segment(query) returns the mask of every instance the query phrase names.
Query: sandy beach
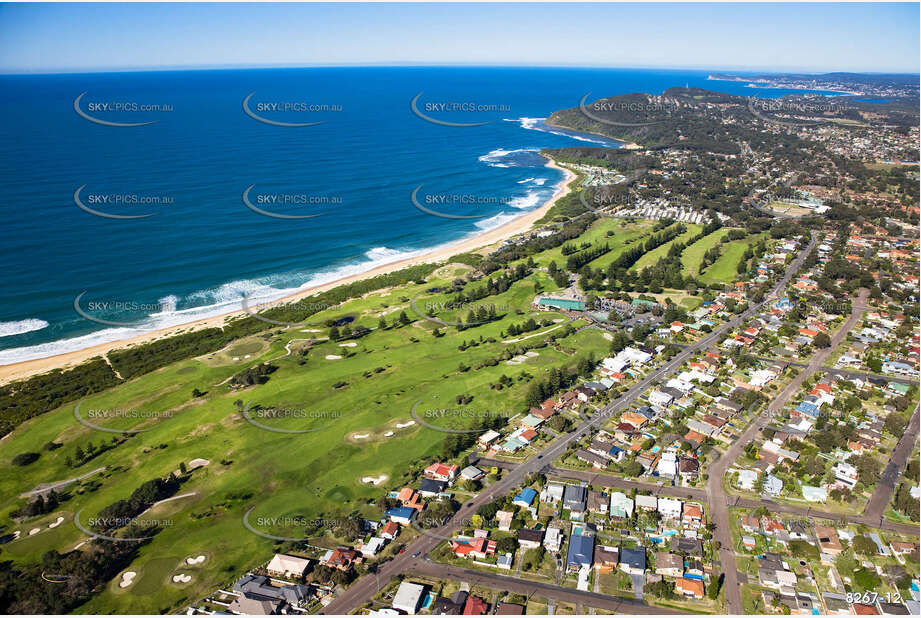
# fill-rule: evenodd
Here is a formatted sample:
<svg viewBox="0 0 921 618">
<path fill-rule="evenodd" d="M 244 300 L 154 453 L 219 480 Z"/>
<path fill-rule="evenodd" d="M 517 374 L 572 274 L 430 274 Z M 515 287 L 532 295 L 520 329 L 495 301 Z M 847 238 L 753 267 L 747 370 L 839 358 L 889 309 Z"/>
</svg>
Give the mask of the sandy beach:
<svg viewBox="0 0 921 618">
<path fill-rule="evenodd" d="M 547 166 L 560 170 L 566 177 L 557 185 L 553 196 L 538 208 L 499 227 L 421 255 L 377 267 L 365 272 L 301 290 L 272 303 L 292 302 L 346 284 L 371 277 L 392 272 L 416 264 L 448 261 L 451 256 L 480 249 L 500 242 L 526 231 L 549 210 L 560 197 L 567 192 L 569 184 L 576 177 L 573 172 L 548 161 Z M 246 311 L 240 310 L 142 334 L 135 337 L 106 343 L 63 354 L 0 366 L 0 384 L 42 373 L 55 369 L 75 366 L 95 356 L 103 356 L 111 351 L 202 328 L 221 327 L 228 318 L 244 315 Z"/>
</svg>

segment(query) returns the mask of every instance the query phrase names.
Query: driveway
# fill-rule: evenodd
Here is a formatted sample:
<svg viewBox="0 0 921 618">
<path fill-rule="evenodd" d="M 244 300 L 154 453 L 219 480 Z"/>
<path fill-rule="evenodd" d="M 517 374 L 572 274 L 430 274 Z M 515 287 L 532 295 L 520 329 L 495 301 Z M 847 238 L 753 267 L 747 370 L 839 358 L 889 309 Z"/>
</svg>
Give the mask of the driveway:
<svg viewBox="0 0 921 618">
<path fill-rule="evenodd" d="M 645 576 L 643 575 L 631 574 L 630 577 L 633 585 L 633 589 L 634 593 L 636 599 L 641 600 L 643 599 L 643 590 L 645 583 Z"/>
</svg>

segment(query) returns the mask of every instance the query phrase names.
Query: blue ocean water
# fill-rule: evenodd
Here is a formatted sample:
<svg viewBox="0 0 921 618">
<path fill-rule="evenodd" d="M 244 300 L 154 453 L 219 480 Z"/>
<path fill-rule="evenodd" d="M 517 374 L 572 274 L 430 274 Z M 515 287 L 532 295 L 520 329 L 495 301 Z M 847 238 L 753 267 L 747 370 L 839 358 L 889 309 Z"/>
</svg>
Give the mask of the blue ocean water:
<svg viewBox="0 0 921 618">
<path fill-rule="evenodd" d="M 561 173 L 546 167 L 537 150 L 595 141 L 616 146 L 611 140 L 550 130 L 540 121 L 558 108 L 573 107 L 590 91 L 590 99 L 632 92 L 659 93 L 670 87 L 687 85 L 749 96 L 753 90 L 742 83 L 706 80 L 707 72 L 621 69 L 449 68 L 398 67 L 218 70 L 19 76 L 0 76 L 0 178 L 7 198 L 1 203 L 5 234 L 0 246 L 5 294 L 0 302 L 0 364 L 53 355 L 240 308 L 244 294 L 254 302 L 276 299 L 300 288 L 361 272 L 494 228 L 536 207 L 552 195 Z M 477 219 L 451 219 L 425 214 L 409 198 L 421 184 L 417 197 L 428 209 Z M 107 123 L 151 123 L 127 127 L 93 122 L 77 112 Z M 257 213 L 251 206 L 270 214 L 315 217 L 284 219 Z M 422 119 L 421 114 L 438 121 L 479 126 L 447 126 Z M 779 97 L 788 91 L 769 90 L 758 96 Z M 78 308 L 110 325 L 88 320 L 74 307 Z M 321 123 L 293 127 L 271 123 Z M 241 196 L 250 187 L 248 206 Z"/>
</svg>

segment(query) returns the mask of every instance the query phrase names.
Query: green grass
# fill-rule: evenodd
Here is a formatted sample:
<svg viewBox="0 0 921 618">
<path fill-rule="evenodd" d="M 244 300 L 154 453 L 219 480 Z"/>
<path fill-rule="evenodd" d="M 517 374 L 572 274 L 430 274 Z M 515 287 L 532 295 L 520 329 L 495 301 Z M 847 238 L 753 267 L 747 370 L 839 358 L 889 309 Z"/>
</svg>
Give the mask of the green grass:
<svg viewBox="0 0 921 618">
<path fill-rule="evenodd" d="M 399 488 L 424 461 L 439 458 L 446 434 L 416 425 L 397 430 L 394 424 L 409 422 L 412 405 L 422 399 L 420 410 L 457 408 L 513 414 L 522 412 L 528 374 L 539 377 L 551 368 L 574 363 L 576 356 L 593 352 L 599 359 L 610 345 L 598 331 L 585 330 L 558 341 L 558 346 L 535 349 L 539 355 L 513 367 L 504 363 L 459 373 L 459 362 L 472 367 L 521 344 L 504 344 L 502 330 L 529 317 L 535 281 L 550 282 L 544 273 L 536 273 L 499 295 L 480 301 L 508 307 L 501 321 L 461 331 L 442 327 L 443 337 L 432 336 L 434 325 L 421 319 L 409 326 L 376 331 L 379 315 L 385 314 L 389 324 L 401 310 L 416 319 L 408 300 L 419 293 L 421 301 L 449 301 L 453 295 L 425 293 L 434 286 L 447 286 L 451 279 L 438 279 L 374 293 L 318 315 L 316 321 L 347 314 L 374 331 L 350 349 L 328 341 L 314 342 L 303 365 L 297 354 L 285 355 L 286 343 L 326 335 L 303 328 L 278 329 L 237 342 L 224 352 L 179 362 L 88 398 L 80 407 L 85 419 L 91 410 L 115 408 L 167 413 L 151 420 L 122 418 L 93 421 L 112 429 L 148 429 L 75 469 L 64 464 L 77 446 L 110 441 L 113 437 L 75 422 L 72 403 L 25 422 L 6 438 L 1 460 L 10 469 L 9 459 L 21 451 L 43 452 L 38 462 L 0 476 L 0 513 L 8 531 L 20 530 L 25 537 L 4 546 L 4 555 L 17 562 L 38 562 L 47 550 L 68 551 L 86 538 L 68 519 L 57 528 L 27 537 L 29 528 L 48 525 L 59 513 L 82 511 L 82 523 L 150 479 L 165 476 L 193 458 L 209 459 L 209 466 L 193 471 L 178 493 L 198 492 L 197 496 L 158 507 L 156 516 L 171 521 L 142 548 L 130 568 L 140 575 L 129 590 L 110 585 L 79 610 L 83 612 L 161 612 L 202 597 L 272 557 L 274 543 L 247 531 L 241 522 L 245 512 L 254 506 L 249 522 L 278 517 L 334 518 L 356 513 L 371 517 L 380 514 L 372 503 L 389 489 Z M 101 466 L 107 470 L 87 480 L 101 482 L 94 492 L 74 484 L 58 513 L 21 524 L 10 521 L 10 513 L 24 502 L 16 496 L 40 484 L 74 477 Z M 237 401 L 330 414 L 324 417 L 264 420 L 265 424 L 291 429 L 314 429 L 312 433 L 288 434 L 261 430 L 242 419 L 233 402 Z M 241 390 L 232 389 L 224 381 L 242 369 L 269 359 L 279 367 L 266 384 Z M 180 564 L 184 558 L 204 553 L 213 557 L 194 573 Z M 253 525 L 259 530 L 284 536 L 300 536 L 298 529 Z M 504 373 L 517 381 L 501 392 L 490 388 Z M 175 585 L 168 579 L 178 571 L 194 575 L 190 584 Z M 387 475 L 390 479 L 378 487 L 361 482 L 362 476 Z M 458 352 L 459 343 L 482 338 L 497 340 Z M 466 427 L 467 417 L 438 419 L 446 427 Z M 467 311 L 439 311 L 441 319 L 456 318 Z M 540 312 L 536 319 L 563 319 L 559 313 Z M 64 445 L 53 452 L 41 450 L 50 440 Z M 473 396 L 472 402 L 458 407 L 455 396 Z M 368 439 L 354 439 L 355 434 L 371 433 Z M 192 399 L 194 388 L 207 395 Z M 545 339 L 540 336 L 523 341 L 529 344 Z M 325 360 L 327 355 L 345 356 L 340 360 Z"/>
<path fill-rule="evenodd" d="M 638 271 L 647 267 L 652 266 L 660 259 L 666 256 L 671 246 L 677 243 L 686 242 L 695 235 L 699 234 L 703 226 L 696 224 L 684 224 L 687 229 L 684 233 L 672 240 L 643 255 L 629 270 Z"/>
<path fill-rule="evenodd" d="M 730 230 L 729 228 L 721 228 L 685 248 L 681 257 L 682 264 L 686 273 L 696 276 L 702 259 L 706 251 L 717 245 L 723 237 L 727 236 Z"/>
<path fill-rule="evenodd" d="M 699 279 L 705 283 L 720 283 L 727 284 L 735 281 L 737 274 L 737 266 L 746 249 L 757 241 L 757 236 L 753 235 L 745 239 L 730 242 L 723 245 L 720 257 L 700 274 Z"/>
<path fill-rule="evenodd" d="M 630 223 L 620 219 L 602 217 L 597 220 L 577 239 L 564 243 L 579 245 L 584 242 L 590 242 L 594 245 L 601 245 L 608 243 L 612 249 L 611 252 L 591 262 L 592 268 L 603 268 L 616 257 L 617 250 L 630 240 L 647 234 L 652 227 L 652 221 L 641 221 Z M 568 256 L 562 256 L 561 246 L 544 252 L 534 257 L 535 262 L 540 266 L 547 266 L 551 261 L 555 261 L 558 266 L 564 267 Z M 613 236 L 607 236 L 608 231 L 614 232 Z"/>
</svg>

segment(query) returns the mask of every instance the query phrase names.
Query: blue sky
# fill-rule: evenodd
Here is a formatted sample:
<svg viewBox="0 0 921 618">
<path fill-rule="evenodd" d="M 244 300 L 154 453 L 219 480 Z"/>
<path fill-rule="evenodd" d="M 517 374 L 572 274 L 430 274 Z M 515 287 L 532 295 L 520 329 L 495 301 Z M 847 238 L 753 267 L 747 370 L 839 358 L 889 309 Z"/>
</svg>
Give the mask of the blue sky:
<svg viewBox="0 0 921 618">
<path fill-rule="evenodd" d="M 190 4 L 101 4 L 0 4 L 0 73 L 218 67 L 401 64 L 432 64 L 647 67 L 792 71 L 826 71 L 919 72 L 919 4 L 765 4 Z"/>
</svg>

